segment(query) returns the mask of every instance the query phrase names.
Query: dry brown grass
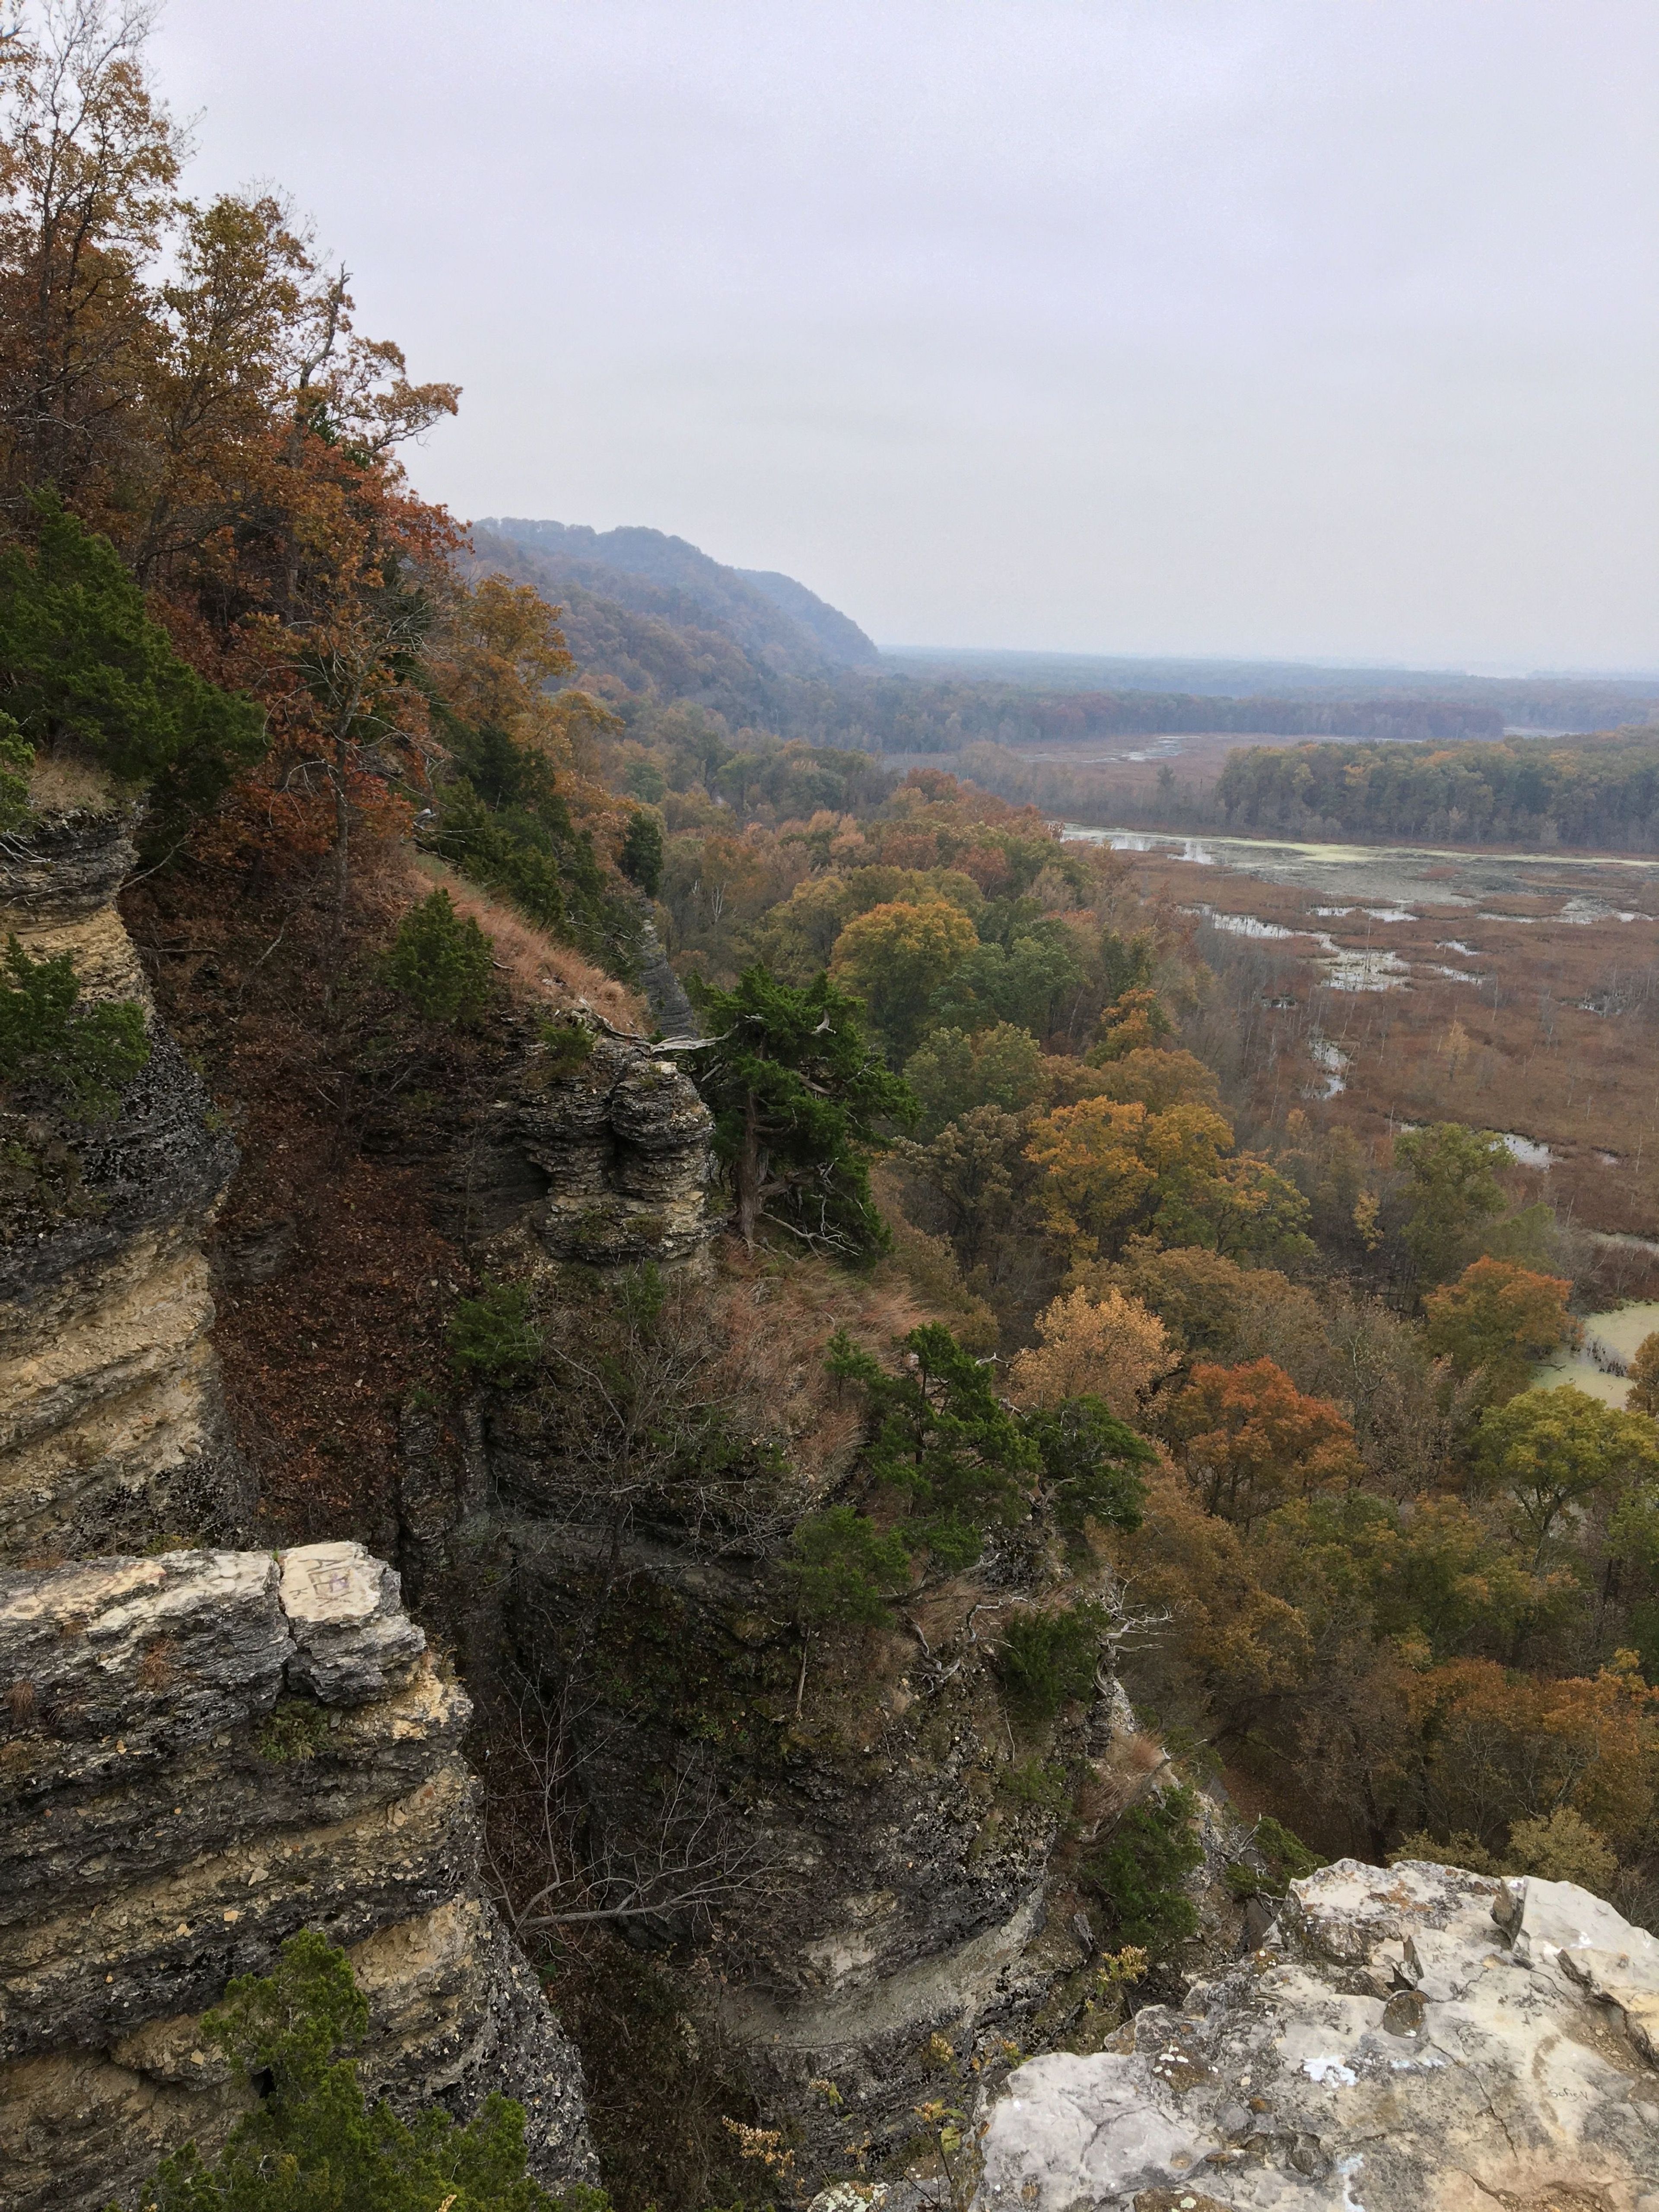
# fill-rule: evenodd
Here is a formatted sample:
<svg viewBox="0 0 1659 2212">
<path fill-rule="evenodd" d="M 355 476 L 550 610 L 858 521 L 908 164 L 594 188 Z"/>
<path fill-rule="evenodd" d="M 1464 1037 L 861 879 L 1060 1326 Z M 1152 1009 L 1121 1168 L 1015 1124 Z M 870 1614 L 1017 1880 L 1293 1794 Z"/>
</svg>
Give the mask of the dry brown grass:
<svg viewBox="0 0 1659 2212">
<path fill-rule="evenodd" d="M 1081 1779 L 1073 1802 L 1073 1816 L 1078 1841 L 1087 1843 L 1103 1827 L 1109 1827 L 1129 1806 L 1146 1796 L 1151 1778 L 1167 1764 L 1164 1746 L 1154 1736 L 1137 1731 L 1115 1734 L 1103 1756 L 1091 1762 Z"/>
<path fill-rule="evenodd" d="M 406 884 L 409 902 L 428 896 L 434 887 L 446 888 L 457 911 L 472 918 L 494 941 L 496 963 L 507 981 L 539 1005 L 562 1008 L 586 1007 L 619 1029 L 648 1033 L 651 1021 L 643 998 L 571 948 L 540 930 L 508 905 L 469 883 L 429 854 L 409 855 Z"/>
<path fill-rule="evenodd" d="M 896 1339 L 934 1316 L 902 1281 L 851 1276 L 821 1260 L 746 1251 L 736 1238 L 726 1238 L 717 1247 L 718 1279 L 713 1296 L 725 1310 L 724 1328 L 735 1340 L 762 1337 L 775 1393 L 775 1409 L 789 1431 L 793 1455 L 814 1494 L 825 1495 L 844 1473 L 862 1430 L 862 1401 L 826 1374 L 824 1361 L 830 1339 L 840 1328 L 878 1358 L 888 1358 Z"/>
<path fill-rule="evenodd" d="M 114 797 L 116 786 L 104 771 L 86 762 L 36 752 L 27 780 L 30 807 L 45 811 L 70 811 L 81 806 L 102 807 Z"/>
<path fill-rule="evenodd" d="M 1294 1004 L 1261 1010 L 1272 1048 L 1260 1051 L 1252 1103 L 1261 1121 L 1276 1127 L 1293 1107 L 1346 1127 L 1379 1149 L 1402 1121 L 1455 1120 L 1511 1132 L 1548 1145 L 1554 1160 L 1547 1173 L 1516 1170 L 1516 1196 L 1549 1199 L 1565 1219 L 1583 1229 L 1659 1237 L 1659 916 L 1576 923 L 1562 920 L 1560 896 L 1522 893 L 1484 899 L 1480 908 L 1421 904 L 1413 921 L 1380 924 L 1362 913 L 1315 917 L 1310 909 L 1348 901 L 1214 868 L 1201 872 L 1149 855 L 1135 870 L 1145 894 L 1160 900 L 1247 915 L 1292 929 L 1325 931 L 1340 945 L 1394 950 L 1412 967 L 1409 988 L 1369 993 L 1334 992 L 1324 985 L 1309 938 L 1273 942 Z M 1573 872 L 1573 888 L 1626 912 L 1656 904 L 1659 884 L 1613 867 Z M 1322 1035 L 1349 1057 L 1346 1091 L 1328 1104 L 1311 1103 L 1305 1093 L 1318 1087 L 1307 1047 Z M 1448 966 L 1480 977 L 1474 984 L 1431 973 Z M 1468 954 L 1446 949 L 1447 939 L 1471 947 Z"/>
</svg>

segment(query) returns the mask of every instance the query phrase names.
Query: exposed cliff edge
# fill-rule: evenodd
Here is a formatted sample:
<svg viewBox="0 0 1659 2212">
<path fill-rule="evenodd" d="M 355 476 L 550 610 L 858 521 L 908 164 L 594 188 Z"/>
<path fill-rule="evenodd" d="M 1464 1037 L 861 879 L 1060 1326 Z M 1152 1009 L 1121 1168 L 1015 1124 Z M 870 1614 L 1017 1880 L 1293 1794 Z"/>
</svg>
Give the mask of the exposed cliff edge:
<svg viewBox="0 0 1659 2212">
<path fill-rule="evenodd" d="M 367 2087 L 401 2106 L 438 2101 L 463 2114 L 496 2088 L 525 2104 L 532 2171 L 547 2181 L 592 2178 L 577 2059 L 477 1885 L 477 1784 L 459 1751 L 470 1701 L 434 1664 L 388 1567 L 351 1543 L 270 1553 L 196 1551 L 0 1575 L 0 2196 L 9 2212 L 89 2212 L 137 2184 L 168 2148 L 192 2133 L 205 2148 L 222 2138 L 240 2110 L 238 2088 L 202 2045 L 197 2022 L 234 1973 L 267 1969 L 281 1941 L 307 1926 L 348 1947 L 373 2016 L 360 2067 Z"/>
<path fill-rule="evenodd" d="M 149 1062 L 125 1091 L 112 1121 L 63 1132 L 15 1113 L 4 1116 L 8 1161 L 46 1163 L 45 1172 L 13 1173 L 0 1205 L 0 1559 L 16 1561 L 138 1548 L 158 1540 L 231 1540 L 245 1530 L 248 1508 L 245 1475 L 223 1431 L 217 1362 L 206 1337 L 215 1314 L 201 1239 L 235 1168 L 235 1148 L 171 1037 L 151 1018 Z M 134 950 L 112 902 L 133 859 L 131 809 L 103 804 L 40 814 L 0 842 L 0 938 L 12 933 L 33 958 L 70 954 L 84 999 L 150 1000 Z"/>
<path fill-rule="evenodd" d="M 510 1110 L 513 1134 L 524 1154 L 548 1181 L 545 1208 L 538 1227 L 547 1255 L 601 1267 L 701 1260 L 718 1223 L 707 1208 L 712 1117 L 687 1076 L 672 1060 L 643 1041 L 569 1022 L 551 1030 L 549 1043 L 528 1058 L 518 1098 Z"/>
<path fill-rule="evenodd" d="M 39 811 L 0 844 L 0 929 L 36 961 L 70 955 L 82 1001 L 134 1000 L 144 1010 L 149 1056 L 106 1120 L 76 1120 L 25 1091 L 8 1099 L 0 1127 L 0 2206 L 13 2212 L 90 2212 L 129 2192 L 187 2135 L 208 2148 L 224 2137 L 245 2098 L 198 2026 L 234 1973 L 266 1971 L 284 1939 L 307 1926 L 347 1947 L 373 2021 L 360 2060 L 366 2087 L 405 2109 L 437 2101 L 465 2114 L 496 2088 L 525 2104 L 532 2171 L 550 2182 L 592 2178 L 578 2061 L 478 1884 L 477 1784 L 459 1753 L 471 1703 L 431 1660 L 392 1570 L 354 1544 L 312 1545 L 279 1553 L 187 1547 L 248 1540 L 254 1500 L 222 1417 L 205 1233 L 237 1163 L 223 1121 L 162 1024 L 113 901 L 132 862 L 134 813 L 91 789 L 72 805 Z"/>
<path fill-rule="evenodd" d="M 1042 2056 L 1012 2074 L 982 2127 L 976 2211 L 1065 2212 L 1079 2204 L 1117 2212 L 1462 2212 L 1501 2205 L 1517 2212 L 1654 2212 L 1659 2185 L 1659 1942 L 1583 1888 L 1533 1879 L 1495 1880 L 1416 1862 L 1384 1870 L 1344 1860 L 1295 1884 L 1266 1947 L 1212 1981 L 1194 1983 L 1182 2008 L 1147 2007 L 1097 2056 Z"/>
<path fill-rule="evenodd" d="M 1007 1765 L 1008 1728 L 988 1641 L 971 1638 L 977 1584 L 933 1602 L 927 1642 L 899 1629 L 803 1645 L 780 1615 L 787 1597 L 763 1561 L 697 1558 L 692 1549 L 637 1536 L 611 1546 L 599 1528 L 506 1515 L 535 1489 L 535 1419 L 501 1407 L 485 1427 L 499 1511 L 492 1561 L 507 1595 L 504 1626 L 525 1678 L 574 1649 L 604 1653 L 598 1677 L 564 1675 L 563 1698 L 581 1716 L 563 1754 L 580 1781 L 599 1863 L 694 1864 L 719 1898 L 705 1919 L 682 1907 L 669 1881 L 653 1932 L 703 1962 L 684 1982 L 687 2010 L 706 2008 L 771 2125 L 787 2124 L 802 2180 L 899 2155 L 916 2136 L 915 2106 L 938 2092 L 934 2038 L 963 2057 L 999 2062 L 1004 2038 L 1030 2046 L 1048 2030 L 1046 2012 L 1088 1955 L 1054 1896 L 1062 1817 Z M 1103 1802 L 1120 1802 L 1146 1770 L 1127 1703 L 1110 1685 L 1092 1710 L 1043 1732 L 1042 1749 L 1055 1764 L 1087 1760 Z M 663 1775 L 695 1810 L 695 1836 L 665 1823 Z M 998 1591 L 1018 1588 L 1010 1561 Z"/>
</svg>

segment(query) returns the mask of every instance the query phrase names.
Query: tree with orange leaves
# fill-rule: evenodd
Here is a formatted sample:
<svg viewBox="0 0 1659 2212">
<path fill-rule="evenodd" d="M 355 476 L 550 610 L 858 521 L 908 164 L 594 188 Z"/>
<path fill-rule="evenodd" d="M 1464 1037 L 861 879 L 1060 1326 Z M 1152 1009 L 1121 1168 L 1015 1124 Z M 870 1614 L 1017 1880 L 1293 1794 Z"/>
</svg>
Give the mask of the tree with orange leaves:
<svg viewBox="0 0 1659 2212">
<path fill-rule="evenodd" d="M 1169 1431 L 1180 1446 L 1189 1481 L 1208 1510 L 1245 1528 L 1285 1500 L 1358 1480 L 1360 1466 L 1351 1426 L 1330 1401 L 1302 1393 L 1277 1364 L 1264 1358 L 1238 1367 L 1199 1364 L 1170 1408 Z"/>
<path fill-rule="evenodd" d="M 1644 1683 L 1634 1653 L 1621 1652 L 1595 1676 L 1559 1680 L 1522 1675 L 1486 1660 L 1461 1660 L 1428 1670 L 1412 1680 L 1408 1692 L 1416 1741 L 1414 1788 L 1419 1820 L 1437 1835 L 1464 1832 L 1496 1849 L 1512 1824 L 1570 1805 L 1625 1857 L 1647 1844 L 1659 1798 L 1659 1692 Z"/>
<path fill-rule="evenodd" d="M 1142 1525 L 1112 1537 L 1112 1554 L 1142 1606 L 1171 1613 L 1171 1627 L 1139 1662 L 1160 1706 L 1206 1712 L 1221 1733 L 1243 1735 L 1259 1725 L 1265 1713 L 1306 1683 L 1315 1655 L 1308 1620 L 1297 1608 L 1264 1584 L 1244 1538 L 1236 1526 L 1206 1512 L 1186 1482 L 1167 1468 L 1149 1471 Z"/>
<path fill-rule="evenodd" d="M 1630 1389 L 1626 1402 L 1629 1408 L 1652 1417 L 1659 1416 L 1659 1334 L 1651 1334 L 1643 1338 L 1630 1363 Z"/>
<path fill-rule="evenodd" d="M 35 39 L 18 25 L 0 48 L 5 109 L 0 135 L 0 473 L 9 511 L 36 488 L 52 488 L 96 526 L 119 501 L 139 448 L 143 387 L 157 343 L 155 300 L 147 276 L 173 216 L 182 149 L 179 132 L 145 82 L 141 59 L 143 25 L 135 15 L 112 19 L 100 5 L 58 11 Z"/>
<path fill-rule="evenodd" d="M 453 386 L 411 384 L 398 348 L 356 333 L 345 272 L 319 268 L 313 247 L 275 198 L 222 197 L 203 207 L 179 196 L 181 140 L 143 70 L 146 13 L 76 0 L 46 12 L 40 32 L 0 48 L 0 528 L 27 514 L 29 493 L 50 483 L 81 521 L 110 538 L 187 661 L 220 686 L 252 693 L 264 709 L 274 744 L 216 831 L 221 847 L 334 848 L 337 897 L 345 896 L 354 820 L 400 818 L 393 786 L 421 778 L 428 744 L 425 692 L 414 678 L 432 614 L 432 580 L 459 543 L 455 526 L 404 485 L 395 448 L 456 405 Z"/>
<path fill-rule="evenodd" d="M 1485 1257 L 1473 1261 L 1455 1283 L 1431 1292 L 1425 1300 L 1429 1348 L 1437 1355 L 1448 1357 L 1460 1377 L 1481 1370 L 1489 1396 L 1497 1402 L 1525 1388 L 1531 1368 L 1577 1334 L 1577 1325 L 1565 1311 L 1571 1281 L 1538 1273 L 1515 1262 Z"/>
</svg>

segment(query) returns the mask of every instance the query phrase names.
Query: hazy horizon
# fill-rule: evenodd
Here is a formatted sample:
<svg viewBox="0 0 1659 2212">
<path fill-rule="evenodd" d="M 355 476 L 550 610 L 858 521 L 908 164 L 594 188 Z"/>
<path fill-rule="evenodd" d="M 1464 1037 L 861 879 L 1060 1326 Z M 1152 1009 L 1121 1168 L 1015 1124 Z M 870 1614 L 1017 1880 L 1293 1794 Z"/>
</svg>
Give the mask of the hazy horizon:
<svg viewBox="0 0 1659 2212">
<path fill-rule="evenodd" d="M 1236 653 L 1218 650 L 1172 653 L 1148 653 L 1123 649 L 1094 651 L 1085 648 L 946 644 L 876 639 L 872 641 L 884 653 L 893 656 L 975 657 L 1112 662 L 1303 667 L 1346 672 L 1458 675 L 1498 680 L 1591 680 L 1600 682 L 1659 682 L 1659 662 L 1645 666 L 1527 666 L 1502 663 L 1444 662 L 1427 664 L 1405 659 L 1322 654 Z"/>
<path fill-rule="evenodd" d="M 893 648 L 1346 663 L 1510 672 L 1645 673 L 1659 660 L 1659 477 L 1650 373 L 1658 331 L 1659 16 L 1629 0 L 1590 9 L 1394 0 L 842 0 L 799 13 L 725 0 L 689 12 L 659 0 L 488 0 L 463 13 L 432 0 L 279 1 L 169 0 L 155 58 L 177 111 L 199 113 L 194 191 L 276 181 L 353 270 L 361 327 L 404 344 L 413 374 L 459 380 L 463 412 L 410 459 L 416 485 L 467 516 L 501 512 L 670 531 L 730 564 L 794 575 Z"/>
</svg>

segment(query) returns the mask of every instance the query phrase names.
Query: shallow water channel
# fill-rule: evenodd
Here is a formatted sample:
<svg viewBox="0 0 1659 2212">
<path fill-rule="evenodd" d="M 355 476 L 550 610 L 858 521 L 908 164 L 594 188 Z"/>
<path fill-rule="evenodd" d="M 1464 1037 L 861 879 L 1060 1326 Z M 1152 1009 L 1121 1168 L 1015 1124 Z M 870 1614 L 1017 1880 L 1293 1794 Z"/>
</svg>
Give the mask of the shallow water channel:
<svg viewBox="0 0 1659 2212">
<path fill-rule="evenodd" d="M 1583 1341 L 1574 1352 L 1562 1353 L 1534 1370 L 1534 1388 L 1553 1388 L 1570 1383 L 1611 1405 L 1622 1407 L 1626 1404 L 1629 1387 L 1627 1377 L 1613 1372 L 1597 1360 L 1597 1352 L 1626 1367 L 1645 1336 L 1659 1330 L 1659 1302 L 1632 1303 L 1583 1320 Z"/>
<path fill-rule="evenodd" d="M 1615 872 L 1650 908 L 1659 894 L 1659 857 L 1532 852 L 1486 852 L 1410 846 L 1364 846 L 1217 835 L 1197 836 L 1093 827 L 1066 822 L 1061 828 L 1066 841 L 1105 845 L 1115 850 L 1156 854 L 1197 866 L 1221 867 L 1318 893 L 1334 893 L 1369 907 L 1401 909 L 1427 904 L 1478 908 L 1486 898 L 1559 894 L 1581 908 L 1561 918 L 1587 921 L 1626 917 L 1628 911 L 1583 893 L 1587 872 Z"/>
</svg>

